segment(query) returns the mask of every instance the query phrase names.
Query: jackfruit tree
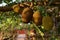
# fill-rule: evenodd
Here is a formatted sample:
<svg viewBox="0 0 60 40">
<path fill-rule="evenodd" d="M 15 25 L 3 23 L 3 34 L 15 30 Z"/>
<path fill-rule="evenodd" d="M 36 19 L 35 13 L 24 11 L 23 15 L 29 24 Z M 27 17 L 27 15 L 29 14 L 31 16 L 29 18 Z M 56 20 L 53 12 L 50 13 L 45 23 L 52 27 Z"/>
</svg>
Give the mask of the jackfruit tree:
<svg viewBox="0 0 60 40">
<path fill-rule="evenodd" d="M 56 29 L 54 27 L 56 26 L 55 22 L 57 19 L 55 20 L 55 17 L 57 17 L 60 16 L 58 13 L 59 13 L 59 8 L 55 7 L 57 5 L 55 4 L 55 0 L 15 0 L 14 2 L 13 0 L 0 0 L 0 4 L 2 4 L 2 6 L 0 6 L 0 32 L 2 31 L 3 33 L 2 32 L 3 36 L 7 37 L 8 38 L 14 37 L 12 35 L 14 35 L 15 36 L 16 34 L 14 34 L 15 33 L 19 32 L 19 33 L 24 33 L 24 31 L 23 30 L 26 30 L 27 31 L 27 34 L 29 37 L 32 36 L 33 38 L 32 39 L 34 39 L 34 37 L 37 38 L 38 35 L 40 37 L 41 36 L 43 40 L 46 40 L 44 39 L 45 36 L 49 36 L 48 34 L 51 34 L 50 37 L 52 36 L 53 38 L 56 36 L 54 35 L 54 30 L 56 32 Z M 47 35 L 45 35 L 46 32 L 48 33 Z M 4 6 L 3 4 L 5 3 L 6 5 Z M 58 30 L 59 30 L 60 26 L 58 27 Z M 9 33 L 14 33 L 10 35 Z M 55 4 L 54 6 L 52 6 L 53 4 Z M 59 21 L 59 18 L 58 18 L 58 21 Z M 9 35 L 9 36 L 6 36 L 6 35 Z M 13 39 L 10 39 L 10 40 L 13 40 Z M 57 14 L 59 15 L 57 16 Z M 47 40 L 49 40 L 48 38 Z M 56 3 L 59 4 L 59 3 Z M 5 34 L 5 33 L 7 33 Z M 57 1 L 56 1 L 57 2 Z M 51 4 L 52 4 L 52 5 Z M 21 31 L 22 30 L 22 31 Z M 59 31 L 60 32 L 60 31 Z M 7 39 L 8 40 L 8 39 Z M 14 39 L 15 40 L 15 39 Z M 29 39 L 30 40 L 30 39 Z M 38 40 L 38 39 L 37 39 Z"/>
</svg>

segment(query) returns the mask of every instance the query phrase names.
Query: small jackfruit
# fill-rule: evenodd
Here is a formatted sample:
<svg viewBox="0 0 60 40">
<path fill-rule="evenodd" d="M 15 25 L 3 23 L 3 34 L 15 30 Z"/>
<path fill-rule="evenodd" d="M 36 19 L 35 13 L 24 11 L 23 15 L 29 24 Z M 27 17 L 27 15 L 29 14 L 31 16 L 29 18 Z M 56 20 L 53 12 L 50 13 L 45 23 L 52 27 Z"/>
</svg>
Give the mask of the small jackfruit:
<svg viewBox="0 0 60 40">
<path fill-rule="evenodd" d="M 17 4 L 12 6 L 13 10 L 13 11 L 18 13 L 20 9 L 19 5 Z"/>
</svg>

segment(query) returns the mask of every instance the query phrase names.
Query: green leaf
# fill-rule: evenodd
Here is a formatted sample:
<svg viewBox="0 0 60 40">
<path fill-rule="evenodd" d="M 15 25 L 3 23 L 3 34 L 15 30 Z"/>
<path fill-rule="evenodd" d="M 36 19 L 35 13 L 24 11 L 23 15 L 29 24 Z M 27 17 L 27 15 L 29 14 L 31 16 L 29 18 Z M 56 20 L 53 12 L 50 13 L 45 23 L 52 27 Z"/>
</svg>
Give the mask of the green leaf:
<svg viewBox="0 0 60 40">
<path fill-rule="evenodd" d="M 16 2 L 22 2 L 24 0 L 16 0 Z"/>
<path fill-rule="evenodd" d="M 8 4 L 9 3 L 13 0 L 3 0 L 4 2 Z"/>
</svg>

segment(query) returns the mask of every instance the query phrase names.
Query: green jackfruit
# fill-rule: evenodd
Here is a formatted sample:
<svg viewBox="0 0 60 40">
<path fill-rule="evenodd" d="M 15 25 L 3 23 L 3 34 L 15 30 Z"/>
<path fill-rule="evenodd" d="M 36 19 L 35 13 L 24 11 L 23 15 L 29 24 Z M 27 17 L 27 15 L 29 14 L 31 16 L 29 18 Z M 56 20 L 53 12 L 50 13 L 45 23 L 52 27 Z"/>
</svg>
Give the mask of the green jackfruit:
<svg viewBox="0 0 60 40">
<path fill-rule="evenodd" d="M 51 30 L 53 26 L 53 19 L 49 16 L 44 16 L 42 20 L 42 25 L 43 25 L 45 30 Z"/>
</svg>

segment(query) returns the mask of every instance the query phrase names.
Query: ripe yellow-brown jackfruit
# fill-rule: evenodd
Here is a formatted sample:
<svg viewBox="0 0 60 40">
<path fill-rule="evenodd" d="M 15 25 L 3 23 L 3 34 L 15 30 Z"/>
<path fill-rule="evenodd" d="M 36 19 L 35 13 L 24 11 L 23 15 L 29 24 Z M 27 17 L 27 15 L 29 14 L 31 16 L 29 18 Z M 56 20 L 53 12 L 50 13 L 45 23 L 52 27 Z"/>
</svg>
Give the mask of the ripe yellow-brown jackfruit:
<svg viewBox="0 0 60 40">
<path fill-rule="evenodd" d="M 19 12 L 20 8 L 18 4 L 12 6 L 14 12 L 20 13 Z"/>
<path fill-rule="evenodd" d="M 35 13 L 34 11 L 33 18 L 33 22 L 37 25 L 41 25 L 42 21 L 42 16 L 40 12 L 41 11 L 36 11 Z"/>
<path fill-rule="evenodd" d="M 22 13 L 22 21 L 26 23 L 30 22 L 31 18 L 32 20 L 33 10 L 29 8 L 25 8 Z"/>
</svg>

